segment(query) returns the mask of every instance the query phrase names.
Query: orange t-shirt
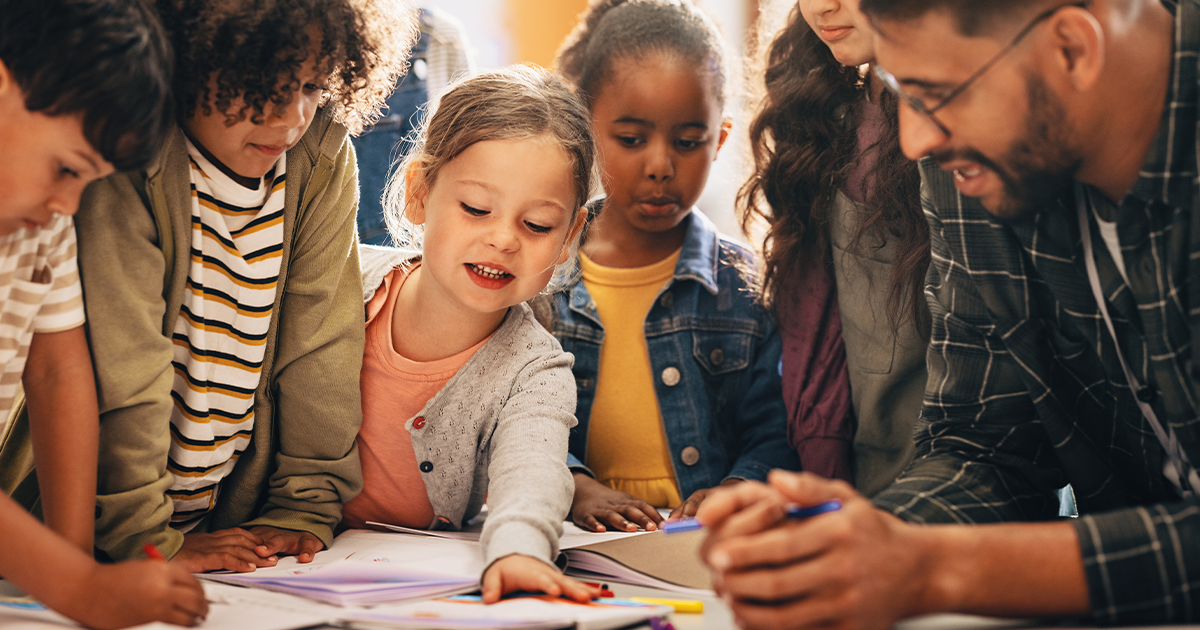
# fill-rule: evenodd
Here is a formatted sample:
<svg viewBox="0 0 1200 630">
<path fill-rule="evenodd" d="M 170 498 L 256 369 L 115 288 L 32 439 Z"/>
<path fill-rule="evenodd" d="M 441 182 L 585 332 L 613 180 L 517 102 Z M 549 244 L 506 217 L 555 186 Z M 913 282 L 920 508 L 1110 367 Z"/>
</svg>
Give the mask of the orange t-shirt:
<svg viewBox="0 0 1200 630">
<path fill-rule="evenodd" d="M 404 427 L 407 420 L 417 414 L 487 340 L 451 357 L 431 362 L 415 362 L 400 355 L 393 349 L 392 326 L 394 304 L 409 270 L 395 269 L 385 277 L 384 284 L 367 305 L 367 313 L 377 312 L 367 323 L 365 352 L 361 374 L 363 420 L 357 440 L 361 461 L 364 485 L 362 492 L 344 505 L 343 526 L 361 529 L 367 520 L 416 528 L 428 528 L 435 517 L 416 459 L 409 431 Z M 413 428 L 418 430 L 424 426 L 424 419 L 417 418 Z"/>
</svg>

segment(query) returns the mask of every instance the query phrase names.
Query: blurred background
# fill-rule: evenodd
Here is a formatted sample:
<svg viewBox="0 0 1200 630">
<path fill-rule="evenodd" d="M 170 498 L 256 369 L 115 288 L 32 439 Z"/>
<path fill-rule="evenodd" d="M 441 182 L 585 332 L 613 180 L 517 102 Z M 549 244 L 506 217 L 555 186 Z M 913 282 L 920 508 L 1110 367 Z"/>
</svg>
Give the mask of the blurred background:
<svg viewBox="0 0 1200 630">
<path fill-rule="evenodd" d="M 533 63 L 550 68 L 556 52 L 586 6 L 587 0 L 413 0 L 420 5 L 456 19 L 467 42 L 469 53 L 477 70 L 515 63 Z M 720 26 L 734 56 L 741 61 L 743 83 L 756 40 L 767 41 L 782 26 L 795 0 L 695 0 L 696 4 L 706 10 Z M 745 241 L 734 213 L 735 197 L 749 167 L 744 133 L 750 117 L 744 101 L 730 103 L 735 129 L 715 164 L 706 189 L 698 205 L 726 234 Z M 739 99 L 744 99 L 748 90 L 740 89 L 734 91 Z"/>
</svg>

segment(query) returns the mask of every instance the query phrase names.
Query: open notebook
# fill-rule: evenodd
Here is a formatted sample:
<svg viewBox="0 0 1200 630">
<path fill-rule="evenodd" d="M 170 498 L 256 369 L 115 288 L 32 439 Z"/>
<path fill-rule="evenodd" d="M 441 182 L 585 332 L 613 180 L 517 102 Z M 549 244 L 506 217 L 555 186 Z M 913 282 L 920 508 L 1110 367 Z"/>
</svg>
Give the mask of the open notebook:
<svg viewBox="0 0 1200 630">
<path fill-rule="evenodd" d="M 421 599 L 476 591 L 484 566 L 478 543 L 470 540 L 455 540 L 393 534 L 363 530 L 350 530 L 338 535 L 330 549 L 318 553 L 312 563 L 300 564 L 292 557 L 282 558 L 276 567 L 258 569 L 252 573 L 202 574 L 204 579 L 292 594 L 338 605 L 367 605 Z"/>
<path fill-rule="evenodd" d="M 565 522 L 560 547 L 567 559 L 565 573 L 587 581 L 616 582 L 666 590 L 697 596 L 711 596 L 711 573 L 699 559 L 698 550 L 703 534 L 698 532 L 667 535 L 660 532 L 588 532 L 569 522 Z M 450 540 L 478 541 L 479 531 L 434 531 L 420 530 L 371 522 L 370 525 L 395 531 Z"/>
</svg>

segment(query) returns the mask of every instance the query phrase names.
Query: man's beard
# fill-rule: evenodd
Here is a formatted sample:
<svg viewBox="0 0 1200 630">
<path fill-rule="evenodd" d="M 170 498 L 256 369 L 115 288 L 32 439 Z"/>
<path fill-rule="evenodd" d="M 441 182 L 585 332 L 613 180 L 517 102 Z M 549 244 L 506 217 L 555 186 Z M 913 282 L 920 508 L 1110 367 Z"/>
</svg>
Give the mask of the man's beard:
<svg viewBox="0 0 1200 630">
<path fill-rule="evenodd" d="M 1051 206 L 1071 190 L 1073 180 L 1081 161 L 1068 142 L 1069 130 L 1064 107 L 1038 74 L 1028 73 L 1026 79 L 1029 107 L 1023 136 L 1016 140 L 1002 160 L 1005 166 L 970 148 L 942 153 L 935 152 L 931 155 L 939 162 L 963 159 L 978 163 L 995 173 L 1004 185 L 1004 194 L 997 207 L 988 207 L 989 213 L 1002 223 L 1016 222 L 1044 208 Z"/>
</svg>

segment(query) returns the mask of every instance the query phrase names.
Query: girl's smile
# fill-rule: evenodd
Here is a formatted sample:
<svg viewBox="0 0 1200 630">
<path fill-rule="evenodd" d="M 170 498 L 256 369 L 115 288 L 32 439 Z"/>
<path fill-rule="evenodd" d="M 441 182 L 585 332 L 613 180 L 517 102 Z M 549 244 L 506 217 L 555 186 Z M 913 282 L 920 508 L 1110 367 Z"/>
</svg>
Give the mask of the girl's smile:
<svg viewBox="0 0 1200 630">
<path fill-rule="evenodd" d="M 478 285 L 487 289 L 501 289 L 507 286 L 515 279 L 514 275 L 496 266 L 491 266 L 480 264 L 466 263 L 465 266 L 469 273 L 472 280 Z"/>
</svg>

